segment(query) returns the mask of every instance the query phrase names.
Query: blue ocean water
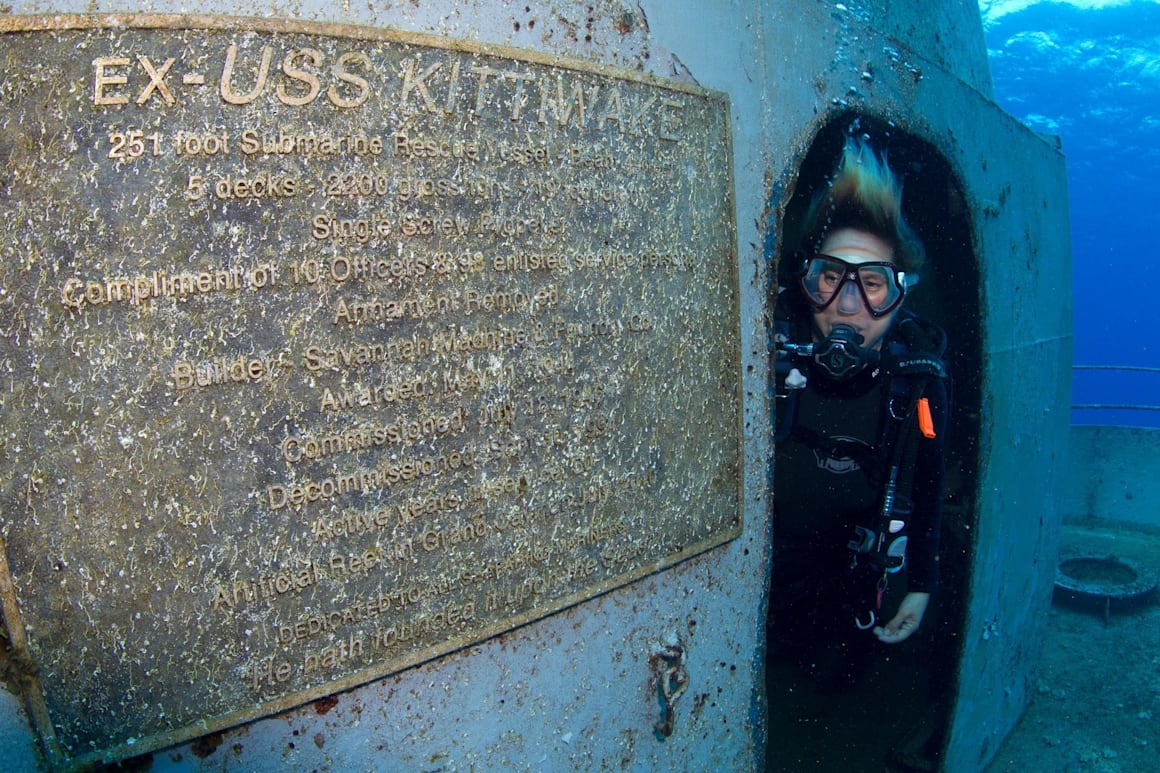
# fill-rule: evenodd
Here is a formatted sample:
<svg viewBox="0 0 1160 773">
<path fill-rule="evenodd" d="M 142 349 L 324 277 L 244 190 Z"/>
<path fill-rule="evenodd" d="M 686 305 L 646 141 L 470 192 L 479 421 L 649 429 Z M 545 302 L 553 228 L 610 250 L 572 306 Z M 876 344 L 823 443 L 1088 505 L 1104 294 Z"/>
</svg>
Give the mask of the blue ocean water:
<svg viewBox="0 0 1160 773">
<path fill-rule="evenodd" d="M 1072 423 L 1160 427 L 1160 195 L 1160 0 L 979 0 L 997 104 L 1037 132 L 1060 136 L 1067 161 L 1072 239 L 1075 334 Z"/>
</svg>

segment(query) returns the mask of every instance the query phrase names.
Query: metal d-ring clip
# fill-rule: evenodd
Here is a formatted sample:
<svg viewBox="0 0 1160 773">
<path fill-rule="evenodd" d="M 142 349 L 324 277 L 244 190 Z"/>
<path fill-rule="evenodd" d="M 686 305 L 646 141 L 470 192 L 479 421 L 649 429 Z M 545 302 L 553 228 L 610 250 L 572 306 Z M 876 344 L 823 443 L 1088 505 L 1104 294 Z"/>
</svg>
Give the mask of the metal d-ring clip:
<svg viewBox="0 0 1160 773">
<path fill-rule="evenodd" d="M 869 622 L 863 624 L 859 619 L 858 615 L 855 616 L 854 623 L 859 630 L 868 630 L 873 627 L 876 621 L 876 615 L 874 611 L 870 609 L 869 614 Z"/>
</svg>

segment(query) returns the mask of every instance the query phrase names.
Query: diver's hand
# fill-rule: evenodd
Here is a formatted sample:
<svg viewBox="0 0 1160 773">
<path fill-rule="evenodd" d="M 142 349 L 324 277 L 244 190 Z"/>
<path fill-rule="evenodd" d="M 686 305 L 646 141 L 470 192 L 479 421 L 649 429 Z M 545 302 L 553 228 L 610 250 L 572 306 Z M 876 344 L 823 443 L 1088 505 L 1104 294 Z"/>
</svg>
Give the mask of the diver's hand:
<svg viewBox="0 0 1160 773">
<path fill-rule="evenodd" d="M 874 633 L 880 641 L 890 644 L 902 642 L 911 636 L 918 628 L 924 616 L 930 597 L 930 593 L 911 592 L 904 597 L 894 618 L 884 626 L 874 627 Z"/>
</svg>

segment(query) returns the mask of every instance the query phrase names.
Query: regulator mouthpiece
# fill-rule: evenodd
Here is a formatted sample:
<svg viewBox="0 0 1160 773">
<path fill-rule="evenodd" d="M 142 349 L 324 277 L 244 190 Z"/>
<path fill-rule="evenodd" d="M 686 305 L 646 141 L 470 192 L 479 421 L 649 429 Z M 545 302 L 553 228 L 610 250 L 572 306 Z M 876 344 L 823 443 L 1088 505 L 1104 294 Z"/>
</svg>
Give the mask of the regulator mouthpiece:
<svg viewBox="0 0 1160 773">
<path fill-rule="evenodd" d="M 861 347 L 865 338 L 850 325 L 835 324 L 827 337 L 813 345 L 812 358 L 830 378 L 840 381 L 849 378 L 870 364 L 878 361 L 878 351 Z"/>
</svg>

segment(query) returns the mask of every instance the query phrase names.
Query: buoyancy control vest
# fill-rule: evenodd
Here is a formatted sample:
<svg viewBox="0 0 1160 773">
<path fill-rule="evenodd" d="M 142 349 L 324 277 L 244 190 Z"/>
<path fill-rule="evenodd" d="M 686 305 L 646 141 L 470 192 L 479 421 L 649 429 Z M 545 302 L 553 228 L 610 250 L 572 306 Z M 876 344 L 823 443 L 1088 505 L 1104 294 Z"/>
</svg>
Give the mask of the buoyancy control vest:
<svg viewBox="0 0 1160 773">
<path fill-rule="evenodd" d="M 935 432 L 926 395 L 932 381 L 947 378 L 943 357 L 947 339 L 942 329 L 905 309 L 899 309 L 884 339 L 878 362 L 866 367 L 881 369 L 878 377 L 887 379 L 878 442 L 872 447 L 824 435 L 797 423 L 798 396 L 808 385 L 810 347 L 800 346 L 811 341 L 808 311 L 797 309 L 779 299 L 775 312 L 775 361 L 771 376 L 771 394 L 775 407 L 775 444 L 794 440 L 833 458 L 852 458 L 880 491 L 880 505 L 874 518 L 856 526 L 847 546 L 851 556 L 851 569 L 877 579 L 876 603 L 880 603 L 888 575 L 900 571 L 906 562 L 907 528 L 912 510 L 912 492 L 920 434 L 932 438 Z M 872 609 L 868 616 L 858 616 L 858 627 L 872 627 L 877 613 Z"/>
</svg>

